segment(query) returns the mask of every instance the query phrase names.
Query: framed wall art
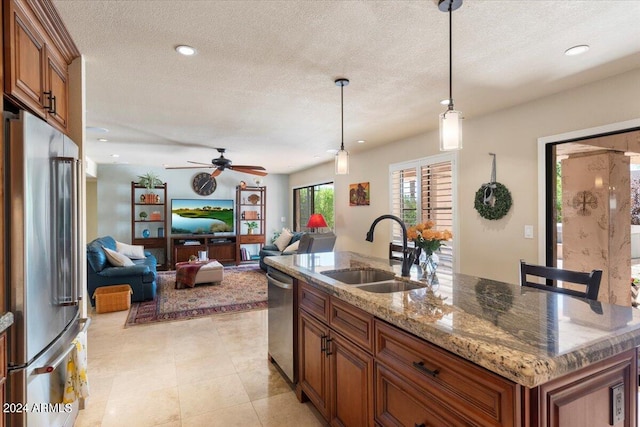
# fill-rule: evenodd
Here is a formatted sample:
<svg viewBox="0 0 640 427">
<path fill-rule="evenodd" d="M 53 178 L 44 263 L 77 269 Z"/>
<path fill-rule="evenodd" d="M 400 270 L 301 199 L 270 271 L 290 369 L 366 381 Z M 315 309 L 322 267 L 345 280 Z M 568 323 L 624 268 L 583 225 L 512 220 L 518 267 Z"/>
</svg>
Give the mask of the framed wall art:
<svg viewBox="0 0 640 427">
<path fill-rule="evenodd" d="M 370 182 L 363 182 L 365 183 L 349 184 L 349 206 L 368 206 L 370 203 Z"/>
</svg>

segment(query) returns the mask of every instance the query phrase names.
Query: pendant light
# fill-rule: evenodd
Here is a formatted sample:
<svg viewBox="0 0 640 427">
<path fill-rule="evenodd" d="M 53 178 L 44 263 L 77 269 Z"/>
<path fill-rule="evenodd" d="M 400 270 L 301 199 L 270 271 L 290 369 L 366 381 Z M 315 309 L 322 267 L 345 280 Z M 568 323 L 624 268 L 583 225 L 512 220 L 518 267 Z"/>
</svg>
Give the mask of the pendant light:
<svg viewBox="0 0 640 427">
<path fill-rule="evenodd" d="M 462 149 L 462 112 L 454 110 L 454 104 L 452 90 L 452 12 L 457 9 L 462 5 L 463 0 L 440 0 L 438 6 L 439 10 L 445 12 L 449 12 L 449 90 L 448 109 L 439 116 L 440 127 L 440 151 L 458 150 Z"/>
<path fill-rule="evenodd" d="M 335 80 L 335 84 L 341 88 L 341 123 L 342 133 L 341 146 L 340 150 L 336 153 L 335 158 L 335 175 L 345 175 L 349 173 L 349 153 L 345 150 L 344 145 L 344 121 L 343 92 L 344 86 L 349 85 L 349 80 L 344 78 L 340 78 Z"/>
</svg>

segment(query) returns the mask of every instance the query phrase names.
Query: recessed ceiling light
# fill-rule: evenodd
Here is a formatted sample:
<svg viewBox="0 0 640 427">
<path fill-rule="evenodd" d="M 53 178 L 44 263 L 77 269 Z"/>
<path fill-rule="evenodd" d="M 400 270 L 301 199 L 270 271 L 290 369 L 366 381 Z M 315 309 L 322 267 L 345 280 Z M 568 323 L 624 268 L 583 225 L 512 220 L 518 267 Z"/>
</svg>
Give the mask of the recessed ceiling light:
<svg viewBox="0 0 640 427">
<path fill-rule="evenodd" d="M 338 150 L 336 149 L 327 149 L 326 152 L 332 154 L 336 154 Z"/>
<path fill-rule="evenodd" d="M 185 56 L 192 56 L 196 54 L 196 49 L 190 46 L 186 45 L 179 45 L 175 47 L 175 50 L 179 53 Z"/>
<path fill-rule="evenodd" d="M 108 133 L 109 131 L 107 128 L 94 126 L 88 126 L 87 125 L 86 130 L 90 132 L 104 133 Z"/>
<path fill-rule="evenodd" d="M 98 138 L 97 140 L 100 142 L 108 142 L 108 139 L 104 138 Z"/>
<path fill-rule="evenodd" d="M 363 144 L 367 141 L 363 140 L 358 140 L 357 143 L 359 144 Z"/>
<path fill-rule="evenodd" d="M 449 99 L 444 99 L 440 101 L 440 104 L 443 105 L 448 106 L 449 102 Z"/>
<path fill-rule="evenodd" d="M 111 157 L 115 158 L 119 158 L 121 156 L 118 154 L 111 154 Z"/>
<path fill-rule="evenodd" d="M 570 56 L 574 56 L 579 55 L 586 52 L 590 49 L 589 45 L 578 45 L 570 48 L 565 51 L 565 55 Z"/>
</svg>

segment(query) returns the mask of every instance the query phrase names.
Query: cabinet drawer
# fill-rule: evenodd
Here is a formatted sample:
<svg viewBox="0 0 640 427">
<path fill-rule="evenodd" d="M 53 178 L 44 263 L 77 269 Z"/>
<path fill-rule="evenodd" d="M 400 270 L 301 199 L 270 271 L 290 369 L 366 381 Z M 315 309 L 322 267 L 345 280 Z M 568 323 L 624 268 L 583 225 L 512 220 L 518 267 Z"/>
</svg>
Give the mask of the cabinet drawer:
<svg viewBox="0 0 640 427">
<path fill-rule="evenodd" d="M 319 319 L 328 323 L 329 319 L 329 295 L 322 291 L 314 288 L 311 286 L 303 282 L 299 282 L 298 293 L 298 303 L 300 308 L 302 308 Z"/>
<path fill-rule="evenodd" d="M 511 426 L 515 424 L 514 406 L 516 407 L 516 385 L 505 379 L 458 357 L 384 322 L 375 320 L 375 357 L 394 371 L 414 382 L 419 387 L 437 394 L 466 418 L 481 426 Z"/>
<path fill-rule="evenodd" d="M 429 427 L 452 426 L 473 426 L 474 424 L 459 418 L 439 402 L 435 396 L 417 388 L 393 373 L 380 364 L 376 364 L 375 371 L 376 394 L 375 409 L 375 421 L 381 426 L 420 426 Z"/>
<path fill-rule="evenodd" d="M 241 244 L 256 244 L 265 243 L 265 236 L 263 235 L 242 235 L 238 236 L 239 239 Z"/>
<path fill-rule="evenodd" d="M 359 344 L 369 351 L 373 352 L 373 315 L 351 305 L 336 298 L 330 298 L 329 322 L 332 328 L 345 336 L 354 342 Z"/>
</svg>

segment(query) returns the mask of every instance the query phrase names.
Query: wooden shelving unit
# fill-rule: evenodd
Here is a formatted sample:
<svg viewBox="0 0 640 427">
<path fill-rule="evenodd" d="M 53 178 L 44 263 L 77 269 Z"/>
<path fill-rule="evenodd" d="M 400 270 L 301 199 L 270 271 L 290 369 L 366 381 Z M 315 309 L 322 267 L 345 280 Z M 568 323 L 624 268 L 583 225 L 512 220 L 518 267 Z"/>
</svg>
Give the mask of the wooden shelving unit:
<svg viewBox="0 0 640 427">
<path fill-rule="evenodd" d="M 168 253 L 167 235 L 170 230 L 168 229 L 167 196 L 167 184 L 156 186 L 151 194 L 145 187 L 140 185 L 135 182 L 131 182 L 131 244 L 136 245 L 141 245 L 156 256 L 159 270 L 165 270 L 170 269 Z M 143 211 L 147 215 L 144 218 L 140 216 Z"/>
<path fill-rule="evenodd" d="M 256 261 L 259 259 L 258 254 L 259 250 L 264 246 L 266 233 L 266 187 L 246 187 L 236 186 L 236 264 L 249 261 Z M 257 226 L 252 233 L 248 232 L 247 222 L 256 222 Z M 244 257 L 243 254 L 250 254 Z"/>
</svg>

